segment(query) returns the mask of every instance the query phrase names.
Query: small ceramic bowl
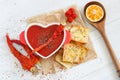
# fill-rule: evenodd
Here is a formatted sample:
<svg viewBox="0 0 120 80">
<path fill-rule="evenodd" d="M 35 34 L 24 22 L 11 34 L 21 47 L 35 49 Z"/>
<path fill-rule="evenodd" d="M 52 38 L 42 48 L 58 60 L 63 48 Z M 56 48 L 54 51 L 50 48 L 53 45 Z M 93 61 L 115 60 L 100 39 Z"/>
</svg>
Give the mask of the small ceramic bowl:
<svg viewBox="0 0 120 80">
<path fill-rule="evenodd" d="M 35 26 L 39 26 L 39 27 L 44 29 L 49 27 L 53 25 L 61 25 L 58 23 L 52 23 L 47 25 L 43 25 L 39 23 L 31 23 L 33 24 L 29 24 L 25 30 L 24 36 L 26 44 L 30 47 L 31 50 L 35 50 L 34 49 L 31 45 L 28 39 L 27 35 L 30 35 L 28 34 L 29 28 L 30 30 L 33 26 L 37 25 Z M 61 43 L 53 52 L 46 56 L 40 54 L 42 53 L 38 52 L 36 52 L 34 53 L 41 57 L 45 59 L 50 57 L 54 54 L 61 48 L 65 41 L 66 37 L 66 30 L 64 30 L 63 33 L 63 37 Z M 33 34 L 35 35 L 34 32 Z M 43 34 L 45 34 L 44 32 Z"/>
</svg>

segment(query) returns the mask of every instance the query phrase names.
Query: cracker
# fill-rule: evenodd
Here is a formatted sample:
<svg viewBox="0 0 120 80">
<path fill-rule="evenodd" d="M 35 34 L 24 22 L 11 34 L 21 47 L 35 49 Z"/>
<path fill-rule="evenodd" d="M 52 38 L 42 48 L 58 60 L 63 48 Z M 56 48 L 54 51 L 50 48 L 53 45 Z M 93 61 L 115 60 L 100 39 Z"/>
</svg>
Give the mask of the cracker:
<svg viewBox="0 0 120 80">
<path fill-rule="evenodd" d="M 88 49 L 79 43 L 71 42 L 65 45 L 64 46 L 63 56 L 63 60 L 64 62 L 75 63 L 79 63 L 83 61 L 85 56 L 86 56 L 86 55 L 88 51 Z"/>
<path fill-rule="evenodd" d="M 73 66 L 73 64 L 67 62 L 63 62 L 62 60 L 63 56 L 63 49 L 61 49 L 55 54 L 57 54 L 55 58 L 56 61 L 62 65 L 67 68 L 69 68 Z"/>
<path fill-rule="evenodd" d="M 75 41 L 82 43 L 88 43 L 88 38 L 90 30 L 89 28 L 80 26 L 72 25 L 70 29 L 71 37 L 72 40 Z"/>
</svg>

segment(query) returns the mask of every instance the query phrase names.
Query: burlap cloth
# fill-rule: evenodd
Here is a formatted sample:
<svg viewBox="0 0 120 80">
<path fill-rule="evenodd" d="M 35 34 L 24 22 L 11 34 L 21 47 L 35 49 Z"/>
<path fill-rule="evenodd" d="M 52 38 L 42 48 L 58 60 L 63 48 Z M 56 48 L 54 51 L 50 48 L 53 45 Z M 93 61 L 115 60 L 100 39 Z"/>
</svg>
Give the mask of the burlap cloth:
<svg viewBox="0 0 120 80">
<path fill-rule="evenodd" d="M 65 13 L 67 9 L 68 11 L 68 8 L 73 7 L 75 9 L 77 16 L 77 18 L 71 23 L 67 23 L 65 27 L 68 29 L 70 25 L 80 25 L 84 27 L 85 25 L 82 19 L 80 12 L 76 6 L 74 5 L 72 6 L 71 6 L 65 9 L 62 9 L 54 11 L 51 12 L 38 15 L 28 18 L 27 21 L 28 24 L 33 23 L 40 23 L 46 25 L 53 22 L 56 22 L 64 24 L 64 23 L 66 20 Z M 66 68 L 55 61 L 55 55 L 53 55 L 53 56 L 47 59 L 42 59 L 41 57 L 41 63 L 42 69 L 41 69 L 43 74 L 54 73 L 65 69 Z M 86 57 L 83 61 L 84 62 L 88 61 L 89 60 L 95 59 L 96 58 L 96 54 L 94 50 L 93 46 L 89 38 L 89 42 L 85 45 L 88 49 L 88 53 Z M 71 65 L 69 66 L 73 66 L 75 65 Z M 78 65 L 80 65 L 79 63 Z"/>
</svg>

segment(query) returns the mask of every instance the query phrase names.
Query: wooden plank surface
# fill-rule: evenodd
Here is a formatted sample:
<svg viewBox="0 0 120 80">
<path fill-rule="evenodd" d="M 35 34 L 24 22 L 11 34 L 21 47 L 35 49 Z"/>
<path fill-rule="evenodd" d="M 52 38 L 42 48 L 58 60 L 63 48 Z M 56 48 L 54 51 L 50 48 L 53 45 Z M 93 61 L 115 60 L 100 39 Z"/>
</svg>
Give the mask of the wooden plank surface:
<svg viewBox="0 0 120 80">
<path fill-rule="evenodd" d="M 107 49 L 101 36 L 95 28 L 94 28 L 86 22 L 87 26 L 91 28 L 92 30 L 90 34 L 91 39 L 98 57 L 97 59 L 87 62 L 68 70 L 61 72 L 55 73 L 57 74 L 52 74 L 44 76 L 40 74 L 36 76 L 34 76 L 30 73 L 22 69 L 19 63 L 10 52 L 7 46 L 5 39 L 5 34 L 8 32 L 12 38 L 19 38 L 18 36 L 20 32 L 26 28 L 26 21 L 25 23 L 26 18 L 34 15 L 46 12 L 50 12 L 49 11 L 67 7 L 68 6 L 76 3 L 82 13 L 84 5 L 91 0 L 0 0 L 0 80 L 107 80 L 119 80 L 114 66 L 110 57 Z M 120 0 L 96 0 L 102 3 L 105 6 L 107 14 L 106 27 L 106 32 L 112 46 L 115 52 L 118 59 L 120 60 Z"/>
</svg>

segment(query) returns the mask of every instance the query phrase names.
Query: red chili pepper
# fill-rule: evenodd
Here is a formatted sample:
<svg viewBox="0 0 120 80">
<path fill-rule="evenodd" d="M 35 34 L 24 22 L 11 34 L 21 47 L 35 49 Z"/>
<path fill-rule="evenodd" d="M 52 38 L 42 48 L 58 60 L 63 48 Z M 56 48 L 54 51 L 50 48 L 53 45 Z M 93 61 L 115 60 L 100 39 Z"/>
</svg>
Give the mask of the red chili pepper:
<svg viewBox="0 0 120 80">
<path fill-rule="evenodd" d="M 34 49 L 32 52 L 33 53 L 34 53 L 40 50 L 49 44 L 53 39 L 57 38 L 58 35 L 60 35 L 64 28 L 64 27 L 61 23 L 58 28 L 57 26 L 57 28 L 55 32 L 54 32 L 50 39 L 48 39 L 48 41 L 44 43 L 44 44 L 39 46 L 39 47 Z"/>
<path fill-rule="evenodd" d="M 34 65 L 41 59 L 39 57 L 34 55 L 33 53 L 31 56 L 30 53 L 31 54 L 32 50 L 26 45 L 21 42 L 22 41 L 16 40 L 10 40 L 13 42 L 20 45 L 24 48 L 27 53 L 27 55 L 29 55 L 30 55 L 30 56 L 30 60 L 31 60 L 33 65 Z"/>
<path fill-rule="evenodd" d="M 27 53 L 28 54 L 32 53 L 31 52 L 31 51 L 27 45 L 25 45 L 18 40 L 10 40 L 9 36 L 8 35 L 7 33 L 6 36 L 6 37 L 8 45 L 13 55 L 18 59 L 21 64 L 23 69 L 30 71 L 32 67 L 34 67 L 36 63 L 38 63 L 40 59 L 40 58 L 36 56 L 33 54 L 29 56 L 30 57 L 25 56 L 18 51 L 13 45 L 13 43 L 15 43 L 22 46 L 25 50 Z"/>
<path fill-rule="evenodd" d="M 65 16 L 67 17 L 67 21 L 71 23 L 77 16 L 77 14 L 75 12 L 74 8 L 70 8 L 70 10 L 69 8 L 67 12 L 66 10 Z"/>
</svg>

